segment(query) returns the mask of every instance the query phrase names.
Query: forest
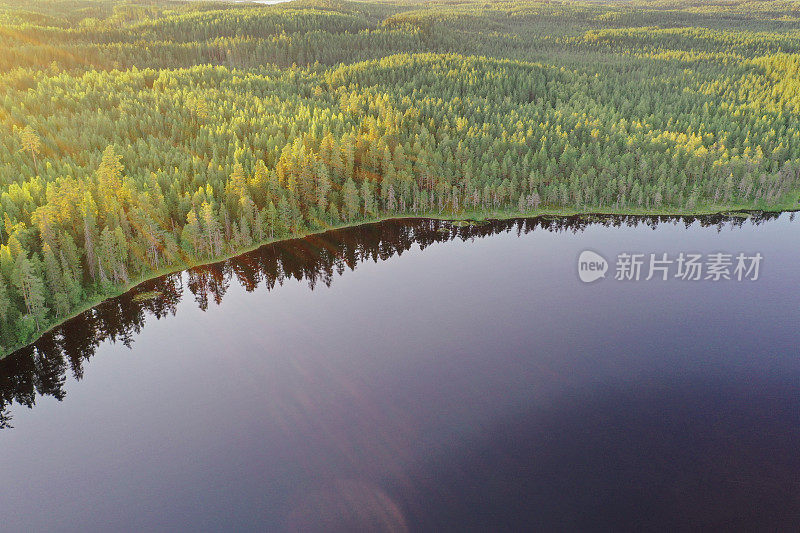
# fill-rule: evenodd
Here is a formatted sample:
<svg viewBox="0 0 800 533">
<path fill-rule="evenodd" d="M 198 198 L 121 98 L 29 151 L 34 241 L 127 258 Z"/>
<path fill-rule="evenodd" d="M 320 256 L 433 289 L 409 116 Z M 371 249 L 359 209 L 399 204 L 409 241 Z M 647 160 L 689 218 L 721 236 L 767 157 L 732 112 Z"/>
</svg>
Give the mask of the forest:
<svg viewBox="0 0 800 533">
<path fill-rule="evenodd" d="M 0 0 L 0 356 L 32 342 L 59 322 L 157 275 L 229 257 L 272 241 L 385 218 L 408 217 L 476 219 L 580 213 L 673 214 L 795 210 L 800 206 L 800 2 L 789 1 L 450 1 L 446 2 L 299 0 L 276 4 L 157 0 Z"/>
</svg>

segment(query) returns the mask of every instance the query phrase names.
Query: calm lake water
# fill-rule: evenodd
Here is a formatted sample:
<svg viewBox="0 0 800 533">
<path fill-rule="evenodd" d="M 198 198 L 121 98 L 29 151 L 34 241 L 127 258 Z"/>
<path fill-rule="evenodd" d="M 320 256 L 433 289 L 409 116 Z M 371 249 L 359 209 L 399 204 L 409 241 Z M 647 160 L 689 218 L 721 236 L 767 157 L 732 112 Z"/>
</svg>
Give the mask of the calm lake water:
<svg viewBox="0 0 800 533">
<path fill-rule="evenodd" d="M 800 224 L 787 214 L 745 221 L 606 218 L 600 223 L 583 220 L 498 222 L 473 228 L 422 220 L 385 222 L 269 246 L 230 261 L 155 280 L 72 321 L 31 347 L 0 362 L 0 527 L 3 531 L 324 530 L 627 530 L 687 528 L 797 530 L 800 522 Z M 621 252 L 763 254 L 757 281 L 614 280 L 614 261 Z M 587 285 L 579 280 L 577 258 L 589 248 L 612 263 L 606 278 Z"/>
</svg>

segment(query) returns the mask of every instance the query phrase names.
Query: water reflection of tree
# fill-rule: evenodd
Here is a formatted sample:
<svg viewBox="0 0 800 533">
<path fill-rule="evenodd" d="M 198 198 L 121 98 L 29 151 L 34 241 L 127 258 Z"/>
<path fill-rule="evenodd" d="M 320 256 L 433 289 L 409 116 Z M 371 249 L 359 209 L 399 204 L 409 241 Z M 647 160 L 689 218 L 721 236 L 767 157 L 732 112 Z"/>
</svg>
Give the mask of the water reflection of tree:
<svg viewBox="0 0 800 533">
<path fill-rule="evenodd" d="M 335 277 L 365 261 L 379 262 L 401 254 L 416 244 L 422 250 L 435 243 L 458 239 L 465 241 L 511 231 L 521 234 L 537 229 L 555 232 L 581 232 L 590 225 L 613 227 L 646 225 L 655 229 L 660 224 L 684 224 L 687 228 L 696 222 L 705 227 L 740 227 L 745 224 L 760 224 L 779 215 L 766 213 L 744 218 L 732 218 L 721 215 L 701 217 L 663 217 L 591 216 L 508 220 L 462 225 L 438 220 L 406 219 L 366 225 L 269 245 L 225 262 L 194 268 L 186 272 L 186 285 L 201 309 L 207 310 L 210 298 L 217 304 L 221 303 L 233 278 L 250 293 L 261 285 L 270 290 L 287 279 L 306 280 L 311 291 L 321 283 L 329 287 Z M 76 380 L 83 378 L 83 366 L 95 353 L 98 346 L 104 341 L 119 342 L 130 347 L 149 316 L 159 319 L 175 313 L 183 295 L 184 279 L 182 274 L 171 274 L 142 284 L 120 297 L 107 301 L 52 330 L 34 344 L 0 360 L 0 429 L 12 427 L 9 407 L 14 403 L 32 408 L 38 396 L 52 396 L 59 400 L 65 397 L 64 385 L 68 366 Z"/>
</svg>

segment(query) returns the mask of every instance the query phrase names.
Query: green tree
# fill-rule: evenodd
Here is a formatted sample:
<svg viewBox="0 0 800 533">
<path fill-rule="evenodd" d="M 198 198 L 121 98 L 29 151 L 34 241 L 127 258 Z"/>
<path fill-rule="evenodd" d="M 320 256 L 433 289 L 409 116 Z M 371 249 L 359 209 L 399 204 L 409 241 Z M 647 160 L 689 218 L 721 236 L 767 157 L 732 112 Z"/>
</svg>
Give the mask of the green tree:
<svg viewBox="0 0 800 533">
<path fill-rule="evenodd" d="M 15 268 L 12 280 L 18 292 L 22 298 L 27 312 L 27 317 L 34 321 L 37 333 L 39 332 L 48 312 L 46 305 L 46 296 L 44 284 L 39 274 L 39 265 L 37 261 L 31 259 L 25 254 L 20 254 L 16 261 Z"/>
<path fill-rule="evenodd" d="M 352 179 L 348 178 L 345 184 L 343 192 L 344 198 L 344 208 L 345 216 L 348 221 L 354 220 L 358 216 L 360 205 L 360 200 L 358 191 Z"/>
<path fill-rule="evenodd" d="M 33 161 L 36 172 L 38 173 L 38 167 L 37 156 L 41 150 L 41 140 L 31 126 L 26 126 L 20 133 L 20 141 L 22 145 L 22 150 L 29 153 Z"/>
</svg>

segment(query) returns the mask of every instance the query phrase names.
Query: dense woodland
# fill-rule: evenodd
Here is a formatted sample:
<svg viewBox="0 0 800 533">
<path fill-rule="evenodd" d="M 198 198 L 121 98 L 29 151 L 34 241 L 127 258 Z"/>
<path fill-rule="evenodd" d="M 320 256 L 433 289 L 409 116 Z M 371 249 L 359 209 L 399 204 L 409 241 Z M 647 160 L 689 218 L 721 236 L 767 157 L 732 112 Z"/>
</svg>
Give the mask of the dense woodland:
<svg viewBox="0 0 800 533">
<path fill-rule="evenodd" d="M 272 6 L 247 3 L 91 0 L 0 0 L 0 354 L 25 344 L 85 306 L 155 274 L 229 255 L 265 242 L 373 219 L 398 216 L 489 217 L 563 212 L 680 213 L 729 210 L 797 208 L 800 189 L 800 1 L 523 2 L 359 2 L 300 0 Z"/>
</svg>

